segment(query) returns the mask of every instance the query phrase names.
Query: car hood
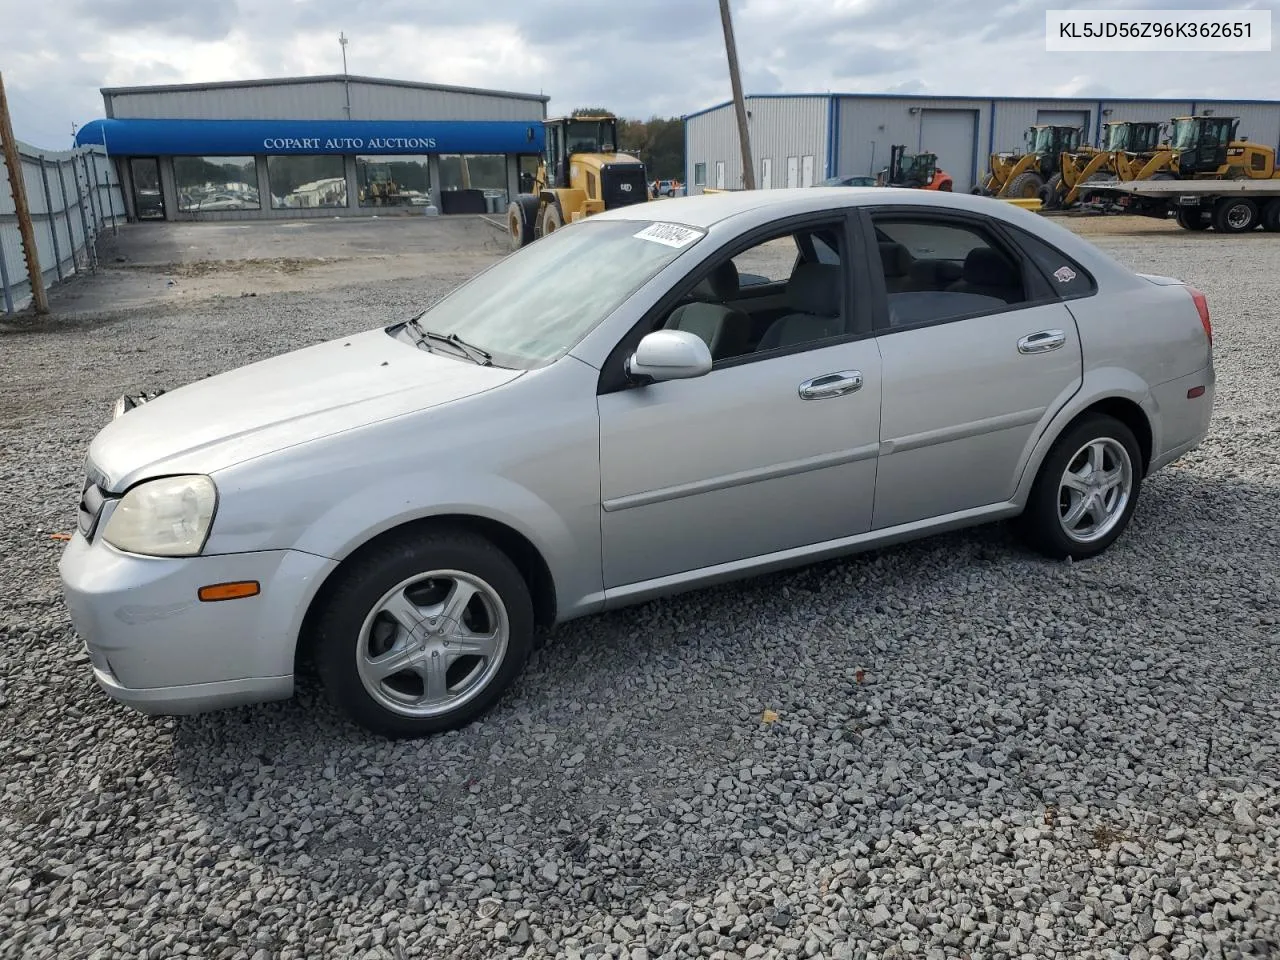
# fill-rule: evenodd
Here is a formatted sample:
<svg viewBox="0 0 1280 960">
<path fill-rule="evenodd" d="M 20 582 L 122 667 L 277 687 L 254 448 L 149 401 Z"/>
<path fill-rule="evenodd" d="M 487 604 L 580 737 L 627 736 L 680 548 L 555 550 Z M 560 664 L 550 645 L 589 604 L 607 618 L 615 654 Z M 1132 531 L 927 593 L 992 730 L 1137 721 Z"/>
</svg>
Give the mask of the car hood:
<svg viewBox="0 0 1280 960">
<path fill-rule="evenodd" d="M 89 449 L 90 470 L 98 484 L 115 493 L 146 477 L 184 472 L 208 473 L 291 446 L 474 395 L 514 380 L 523 371 L 483 366 L 445 352 L 428 353 L 377 329 L 279 355 L 166 392 L 113 419 L 93 440 Z"/>
</svg>

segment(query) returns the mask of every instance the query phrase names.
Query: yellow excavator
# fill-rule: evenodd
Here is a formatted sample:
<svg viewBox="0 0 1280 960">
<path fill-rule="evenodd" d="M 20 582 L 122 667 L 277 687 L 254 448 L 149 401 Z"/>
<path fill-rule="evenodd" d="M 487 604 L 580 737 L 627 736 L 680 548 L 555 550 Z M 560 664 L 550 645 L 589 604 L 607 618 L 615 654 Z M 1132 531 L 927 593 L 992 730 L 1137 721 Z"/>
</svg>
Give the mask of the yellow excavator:
<svg viewBox="0 0 1280 960">
<path fill-rule="evenodd" d="M 972 193 L 995 197 L 1031 200 L 1039 198 L 1046 182 L 1059 172 L 1063 154 L 1080 152 L 1081 130 L 1077 127 L 1050 125 L 1033 125 L 1025 131 L 1024 150 L 998 153 L 990 155 L 990 168 L 983 183 L 971 189 Z"/>
<path fill-rule="evenodd" d="M 508 207 L 508 230 L 513 249 L 518 249 L 565 225 L 606 210 L 649 200 L 649 188 L 645 165 L 637 157 L 618 152 L 617 118 L 610 115 L 581 115 L 544 120 L 545 142 L 544 152 L 527 192 L 522 192 Z"/>
</svg>

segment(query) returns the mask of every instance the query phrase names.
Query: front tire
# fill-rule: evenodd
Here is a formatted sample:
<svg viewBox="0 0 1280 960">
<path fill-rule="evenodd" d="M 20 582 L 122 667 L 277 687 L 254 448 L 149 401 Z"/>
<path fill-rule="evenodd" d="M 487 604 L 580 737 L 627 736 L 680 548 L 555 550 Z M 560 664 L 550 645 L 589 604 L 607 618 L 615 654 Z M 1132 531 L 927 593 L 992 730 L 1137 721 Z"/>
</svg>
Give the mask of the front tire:
<svg viewBox="0 0 1280 960">
<path fill-rule="evenodd" d="M 510 558 L 490 542 L 464 530 L 443 528 L 408 533 L 376 548 L 344 571 L 317 619 L 315 657 L 317 669 L 329 700 L 355 723 L 376 734 L 392 738 L 416 738 L 465 726 L 487 712 L 520 673 L 532 647 L 534 628 L 533 606 L 528 586 Z"/>
<path fill-rule="evenodd" d="M 1005 196 L 1021 199 L 1038 199 L 1041 188 L 1046 184 L 1038 173 L 1031 171 L 1026 171 L 1013 179 L 1005 192 Z"/>
<path fill-rule="evenodd" d="M 536 197 L 520 197 L 509 205 L 507 219 L 508 231 L 511 248 L 514 251 L 526 246 L 534 241 L 538 202 Z"/>
<path fill-rule="evenodd" d="M 1176 210 L 1175 218 L 1178 225 L 1185 229 L 1193 231 L 1202 231 L 1208 229 L 1212 224 L 1209 216 L 1205 215 L 1199 208 L 1184 208 L 1180 207 Z"/>
<path fill-rule="evenodd" d="M 1082 560 L 1102 553 L 1121 535 L 1129 523 L 1138 500 L 1144 468 L 1141 451 L 1131 429 L 1111 416 L 1090 414 L 1060 437 L 1041 466 L 1021 519 L 1022 534 L 1035 550 L 1053 559 Z"/>
<path fill-rule="evenodd" d="M 548 202 L 543 212 L 541 227 L 541 235 L 546 236 L 565 225 L 558 204 L 554 202 Z"/>
</svg>

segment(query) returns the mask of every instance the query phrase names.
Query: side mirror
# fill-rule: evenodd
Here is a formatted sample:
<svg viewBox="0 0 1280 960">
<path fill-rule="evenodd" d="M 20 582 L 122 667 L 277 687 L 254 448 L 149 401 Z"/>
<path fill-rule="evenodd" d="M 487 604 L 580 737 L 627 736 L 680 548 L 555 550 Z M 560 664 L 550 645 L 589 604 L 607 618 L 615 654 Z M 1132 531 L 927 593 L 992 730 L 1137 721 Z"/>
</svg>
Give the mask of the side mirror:
<svg viewBox="0 0 1280 960">
<path fill-rule="evenodd" d="M 687 331 L 663 329 L 651 332 L 642 339 L 626 364 L 627 373 L 634 377 L 647 377 L 655 381 L 693 378 L 703 376 L 711 370 L 713 362 L 708 346 L 701 338 Z"/>
</svg>

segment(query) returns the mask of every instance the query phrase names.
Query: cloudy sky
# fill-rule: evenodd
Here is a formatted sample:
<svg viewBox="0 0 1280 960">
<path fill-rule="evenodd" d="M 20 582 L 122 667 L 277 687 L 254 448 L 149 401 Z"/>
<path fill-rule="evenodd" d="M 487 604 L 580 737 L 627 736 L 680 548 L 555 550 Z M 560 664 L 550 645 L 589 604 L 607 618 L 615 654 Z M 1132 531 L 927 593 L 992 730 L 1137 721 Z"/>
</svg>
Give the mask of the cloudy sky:
<svg viewBox="0 0 1280 960">
<path fill-rule="evenodd" d="M 341 72 L 340 30 L 347 34 L 350 73 L 547 93 L 553 113 L 588 105 L 606 107 L 626 116 L 678 116 L 727 99 L 730 91 L 716 0 L 287 0 L 0 0 L 0 62 L 18 138 L 46 149 L 69 146 L 72 126 L 102 115 L 101 86 L 208 81 Z M 1280 98 L 1280 45 L 1265 53 L 1047 53 L 1044 10 L 1125 8 L 1269 9 L 1280 33 L 1280 0 L 773 0 L 731 0 L 744 83 L 747 93 L 835 91 L 999 95 Z"/>
</svg>

